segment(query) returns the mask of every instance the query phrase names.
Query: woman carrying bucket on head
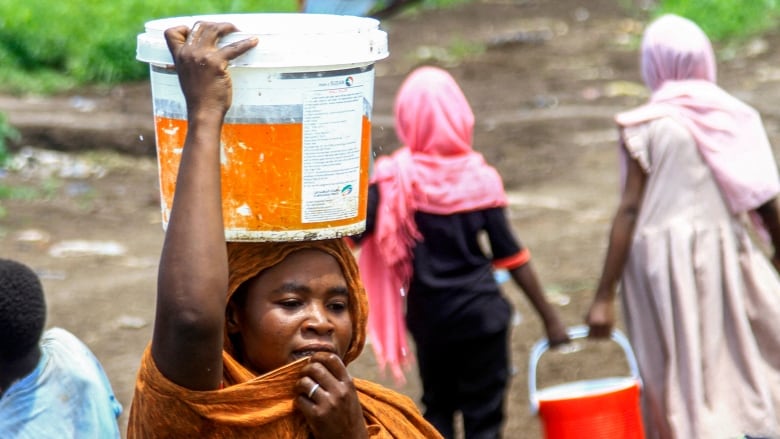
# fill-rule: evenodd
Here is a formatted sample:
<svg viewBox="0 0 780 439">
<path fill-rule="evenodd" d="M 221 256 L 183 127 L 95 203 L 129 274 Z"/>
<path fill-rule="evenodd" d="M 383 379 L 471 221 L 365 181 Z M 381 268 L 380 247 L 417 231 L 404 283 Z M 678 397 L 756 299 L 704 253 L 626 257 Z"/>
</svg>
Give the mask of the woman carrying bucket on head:
<svg viewBox="0 0 780 439">
<path fill-rule="evenodd" d="M 770 261 L 750 239 L 748 215 L 774 246 L 772 261 L 777 265 L 780 246 L 780 229 L 776 199 L 780 189 L 775 161 L 758 112 L 717 86 L 714 54 L 708 38 L 695 23 L 669 14 L 647 26 L 641 48 L 641 73 L 652 94 L 647 105 L 617 115 L 625 175 L 622 198 L 614 218 L 603 270 L 587 319 L 592 337 L 606 337 L 615 324 L 614 298 L 620 281 L 625 322 L 644 384 L 645 422 L 648 438 L 698 438 L 777 437 L 780 427 L 780 281 Z"/>
<path fill-rule="evenodd" d="M 220 133 L 226 112 L 231 104 L 232 85 L 228 62 L 256 46 L 257 38 L 244 39 L 217 49 L 217 42 L 226 35 L 238 31 L 232 24 L 199 22 L 192 28 L 180 25 L 164 32 L 187 103 L 188 130 L 160 263 L 154 337 L 144 355 L 138 376 L 129 422 L 128 438 L 173 437 L 299 438 L 440 437 L 433 427 L 427 423 L 409 398 L 369 382 L 350 377 L 346 365 L 360 354 L 365 340 L 366 300 L 353 255 L 341 239 L 289 242 L 226 242 L 221 203 L 220 158 Z"/>
<path fill-rule="evenodd" d="M 504 419 L 504 402 L 509 380 L 509 347 L 511 307 L 493 277 L 493 268 L 507 269 L 541 318 L 551 345 L 568 342 L 566 331 L 557 311 L 547 300 L 530 261 L 530 252 L 516 241 L 506 214 L 507 201 L 501 178 L 495 168 L 486 163 L 483 156 L 472 149 L 474 116 L 463 92 L 449 72 L 435 67 L 421 67 L 410 73 L 397 93 L 395 104 L 396 131 L 404 146 L 393 154 L 377 160 L 369 196 L 366 234 L 356 240 L 361 246 L 359 262 L 373 312 L 369 323 L 373 346 L 381 366 L 389 365 L 397 379 L 403 379 L 403 366 L 411 363 L 406 342 L 406 324 L 414 338 L 422 386 L 425 415 L 447 439 L 453 437 L 455 412 L 462 413 L 465 438 L 501 438 Z M 486 254 L 480 247 L 481 234 L 488 238 L 491 254 Z M 406 294 L 405 321 L 402 294 Z"/>
</svg>

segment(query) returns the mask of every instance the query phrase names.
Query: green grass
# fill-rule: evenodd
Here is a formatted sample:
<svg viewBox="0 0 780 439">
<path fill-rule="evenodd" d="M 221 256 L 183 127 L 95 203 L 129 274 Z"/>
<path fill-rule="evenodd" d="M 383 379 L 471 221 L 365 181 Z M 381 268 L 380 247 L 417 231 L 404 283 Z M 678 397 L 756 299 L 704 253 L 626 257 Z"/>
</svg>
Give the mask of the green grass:
<svg viewBox="0 0 780 439">
<path fill-rule="evenodd" d="M 163 17 L 198 14 L 244 12 L 291 12 L 297 9 L 297 0 L 95 0 L 88 2 L 77 0 L 0 1 L 0 93 L 27 93 L 50 94 L 87 84 L 111 84 L 145 79 L 148 74 L 148 66 L 135 60 L 136 36 L 143 31 L 143 24 L 149 20 Z M 780 0 L 663 0 L 650 12 L 653 17 L 665 13 L 676 13 L 696 21 L 714 41 L 739 40 L 770 28 L 775 24 L 780 13 Z M 421 0 L 412 10 L 448 7 L 473 0 Z M 457 45 L 451 49 L 455 52 L 469 52 L 475 48 Z M 627 0 L 616 0 L 625 8 L 634 3 Z"/>
<path fill-rule="evenodd" d="M 780 0 L 662 0 L 652 12 L 653 17 L 668 13 L 674 13 L 690 19 L 698 24 L 713 41 L 728 43 L 743 40 L 767 30 L 775 25 L 780 14 Z"/>
<path fill-rule="evenodd" d="M 111 84 L 145 79 L 148 75 L 148 65 L 137 61 L 135 55 L 137 34 L 141 33 L 145 22 L 157 18 L 187 15 L 252 12 L 292 12 L 297 10 L 298 0 L 95 0 L 88 2 L 77 0 L 39 0 L 9 1 L 0 1 L 0 93 L 22 94 L 26 93 L 51 94 L 86 84 Z M 471 0 L 424 0 L 413 8 L 446 7 Z"/>
<path fill-rule="evenodd" d="M 0 185 L 0 200 L 33 200 L 41 198 L 44 196 L 42 190 L 36 187 L 28 186 L 22 186 Z"/>
<path fill-rule="evenodd" d="M 136 36 L 143 31 L 145 21 L 162 17 L 201 14 L 238 12 L 287 12 L 296 10 L 296 0 L 170 0 L 163 1 L 141 0 L 114 1 L 108 0 L 85 2 L 78 0 L 28 0 L 0 2 L 0 91 L 19 93 L 29 92 L 50 93 L 89 83 L 111 84 L 142 79 L 147 75 L 148 66 L 135 60 Z"/>
<path fill-rule="evenodd" d="M 41 200 L 50 200 L 56 196 L 63 184 L 62 180 L 52 177 L 34 184 L 16 185 L 8 184 L 0 180 L 0 220 L 8 214 L 8 210 L 2 202 L 8 200 L 36 201 Z M 83 203 L 83 200 L 76 200 L 79 201 Z M 0 235 L 2 231 L 0 228 Z"/>
</svg>

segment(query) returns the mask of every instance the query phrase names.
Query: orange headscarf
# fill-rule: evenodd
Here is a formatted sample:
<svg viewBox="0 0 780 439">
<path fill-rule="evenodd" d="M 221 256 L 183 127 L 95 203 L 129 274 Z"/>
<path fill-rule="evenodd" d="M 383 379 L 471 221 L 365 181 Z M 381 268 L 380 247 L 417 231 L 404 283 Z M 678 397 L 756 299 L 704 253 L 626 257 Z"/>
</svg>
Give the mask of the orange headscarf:
<svg viewBox="0 0 780 439">
<path fill-rule="evenodd" d="M 135 393 L 129 421 L 128 438 L 167 437 L 275 438 L 292 438 L 309 439 L 310 432 L 302 414 L 295 409 L 293 402 L 297 394 L 292 391 L 308 358 L 300 360 L 257 377 L 231 355 L 233 348 L 226 336 L 223 358 L 224 389 L 209 391 L 193 391 L 179 386 L 162 376 L 154 363 L 149 347 L 145 352 L 137 379 Z M 366 297 L 352 253 L 341 239 L 276 243 L 228 243 L 228 259 L 230 271 L 227 301 L 241 284 L 280 262 L 293 252 L 305 249 L 313 249 L 325 252 L 334 257 L 340 265 L 351 295 L 349 310 L 353 326 L 353 339 L 343 360 L 347 364 L 357 358 L 364 346 L 368 308 Z M 424 420 L 412 400 L 391 390 L 364 380 L 354 379 L 371 437 L 440 437 L 433 427 Z"/>
<path fill-rule="evenodd" d="M 367 298 L 360 278 L 356 262 L 352 253 L 341 239 L 331 240 L 267 243 L 228 242 L 228 253 L 229 277 L 227 302 L 241 285 L 266 269 L 277 265 L 293 252 L 306 249 L 313 249 L 325 252 L 335 258 L 341 268 L 350 292 L 349 311 L 353 327 L 353 338 L 343 359 L 346 365 L 358 357 L 364 347 L 368 312 Z M 225 382 L 229 385 L 248 380 L 243 373 L 236 378 L 227 374 L 238 372 L 225 370 Z M 224 349 L 229 356 L 234 356 L 233 346 L 225 330 Z M 244 372 L 251 374 L 248 370 Z"/>
</svg>

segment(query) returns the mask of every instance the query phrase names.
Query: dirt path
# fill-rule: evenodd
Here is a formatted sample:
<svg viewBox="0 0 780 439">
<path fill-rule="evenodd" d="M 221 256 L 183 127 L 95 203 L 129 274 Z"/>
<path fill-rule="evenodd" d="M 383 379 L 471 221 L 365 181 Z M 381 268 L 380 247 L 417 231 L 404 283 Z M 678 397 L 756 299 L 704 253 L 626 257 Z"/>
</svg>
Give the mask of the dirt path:
<svg viewBox="0 0 780 439">
<path fill-rule="evenodd" d="M 392 128 L 392 97 L 405 74 L 416 64 L 435 63 L 449 68 L 462 85 L 478 116 L 474 144 L 501 172 L 511 193 L 511 214 L 519 237 L 532 250 L 536 269 L 570 324 L 579 324 L 599 270 L 609 221 L 617 196 L 615 133 L 610 120 L 613 113 L 641 102 L 644 97 L 636 69 L 636 39 L 642 28 L 618 6 L 626 2 L 615 0 L 487 0 L 444 10 L 396 17 L 381 24 L 389 33 L 391 57 L 377 64 L 373 144 L 378 153 L 390 152 L 397 144 Z M 27 262 L 42 274 L 50 305 L 49 325 L 65 326 L 86 341 L 102 360 L 127 414 L 139 358 L 151 334 L 157 262 L 162 239 L 148 84 L 142 83 L 45 99 L 0 97 L 0 107 L 23 132 L 25 145 L 88 153 L 55 158 L 56 167 L 84 174 L 78 178 L 10 173 L 0 176 L 0 184 L 29 189 L 23 199 L 1 201 L 6 215 L 0 217 L 0 254 Z M 780 38 L 775 34 L 742 47 L 737 56 L 720 62 L 721 84 L 763 112 L 773 145 L 780 145 L 780 112 L 774 107 L 780 75 Z M 512 343 L 516 373 L 509 398 L 506 438 L 540 438 L 540 421 L 529 414 L 527 388 L 528 348 L 543 335 L 538 320 L 513 286 L 505 288 L 522 317 L 514 331 Z M 574 356 L 556 356 L 542 363 L 540 384 L 625 371 L 621 354 L 610 346 L 596 346 Z M 353 375 L 380 380 L 369 349 L 351 368 Z M 420 395 L 418 382 L 413 378 L 401 390 L 416 398 Z M 105 148 L 122 154 L 93 152 Z"/>
</svg>

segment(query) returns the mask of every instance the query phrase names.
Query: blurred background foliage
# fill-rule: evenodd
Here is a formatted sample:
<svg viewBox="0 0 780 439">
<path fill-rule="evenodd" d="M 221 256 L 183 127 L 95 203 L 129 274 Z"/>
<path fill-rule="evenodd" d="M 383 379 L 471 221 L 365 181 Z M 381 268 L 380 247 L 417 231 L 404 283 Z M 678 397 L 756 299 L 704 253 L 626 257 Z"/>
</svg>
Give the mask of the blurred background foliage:
<svg viewBox="0 0 780 439">
<path fill-rule="evenodd" d="M 667 13 L 674 13 L 688 18 L 696 22 L 712 40 L 719 42 L 739 41 L 750 37 L 772 28 L 776 24 L 780 9 L 780 1 L 776 0 L 661 0 L 652 9 L 652 17 Z"/>
<path fill-rule="evenodd" d="M 28 0 L 24 1 L 2 0 L 0 4 L 0 92 L 15 94 L 31 93 L 50 94 L 87 84 L 111 84 L 145 79 L 148 75 L 148 65 L 135 60 L 136 36 L 143 31 L 145 22 L 157 18 L 187 15 L 226 13 L 270 12 L 296 12 L 299 0 L 122 0 L 95 0 L 88 2 L 77 0 Z M 422 0 L 414 3 L 413 8 L 444 7 L 469 0 Z"/>
<path fill-rule="evenodd" d="M 87 85 L 108 86 L 123 82 L 145 80 L 148 76 L 148 65 L 135 60 L 136 36 L 141 32 L 146 21 L 163 17 L 203 14 L 257 12 L 295 12 L 298 7 L 298 0 L 93 0 L 89 2 L 78 0 L 0 0 L 0 94 L 52 94 Z M 780 12 L 779 0 L 616 0 L 616 7 L 628 8 L 642 19 L 649 19 L 665 13 L 676 13 L 696 21 L 715 42 L 741 41 L 772 28 Z M 401 12 L 412 13 L 423 8 L 442 8 L 473 0 L 418 0 Z M 0 113 L 0 162 L 4 157 L 6 142 L 15 138 L 16 132 Z"/>
<path fill-rule="evenodd" d="M 145 21 L 161 17 L 198 14 L 258 11 L 294 11 L 297 0 L 168 0 L 164 1 L 128 0 L 119 2 L 112 0 L 98 0 L 87 2 L 76 0 L 41 0 L 7 1 L 0 2 L 0 90 L 13 93 L 50 93 L 89 83 L 111 84 L 142 79 L 147 75 L 148 66 L 135 60 L 136 36 L 143 31 Z"/>
<path fill-rule="evenodd" d="M 149 66 L 135 60 L 136 36 L 143 31 L 143 24 L 150 19 L 173 16 L 218 13 L 261 12 L 292 12 L 297 10 L 298 0 L 168 0 L 164 1 L 142 0 L 94 0 L 86 3 L 79 0 L 32 0 L 20 1 L 2 0 L 0 4 L 0 92 L 16 94 L 31 93 L 46 94 L 59 92 L 87 84 L 113 84 L 146 79 Z M 649 18 L 665 13 L 673 12 L 693 19 L 716 41 L 745 38 L 772 27 L 776 21 L 780 0 L 663 0 L 649 3 Z M 421 8 L 439 8 L 474 0 L 423 0 L 406 9 L 404 13 Z M 637 1 L 616 0 L 616 7 L 630 7 Z"/>
</svg>

